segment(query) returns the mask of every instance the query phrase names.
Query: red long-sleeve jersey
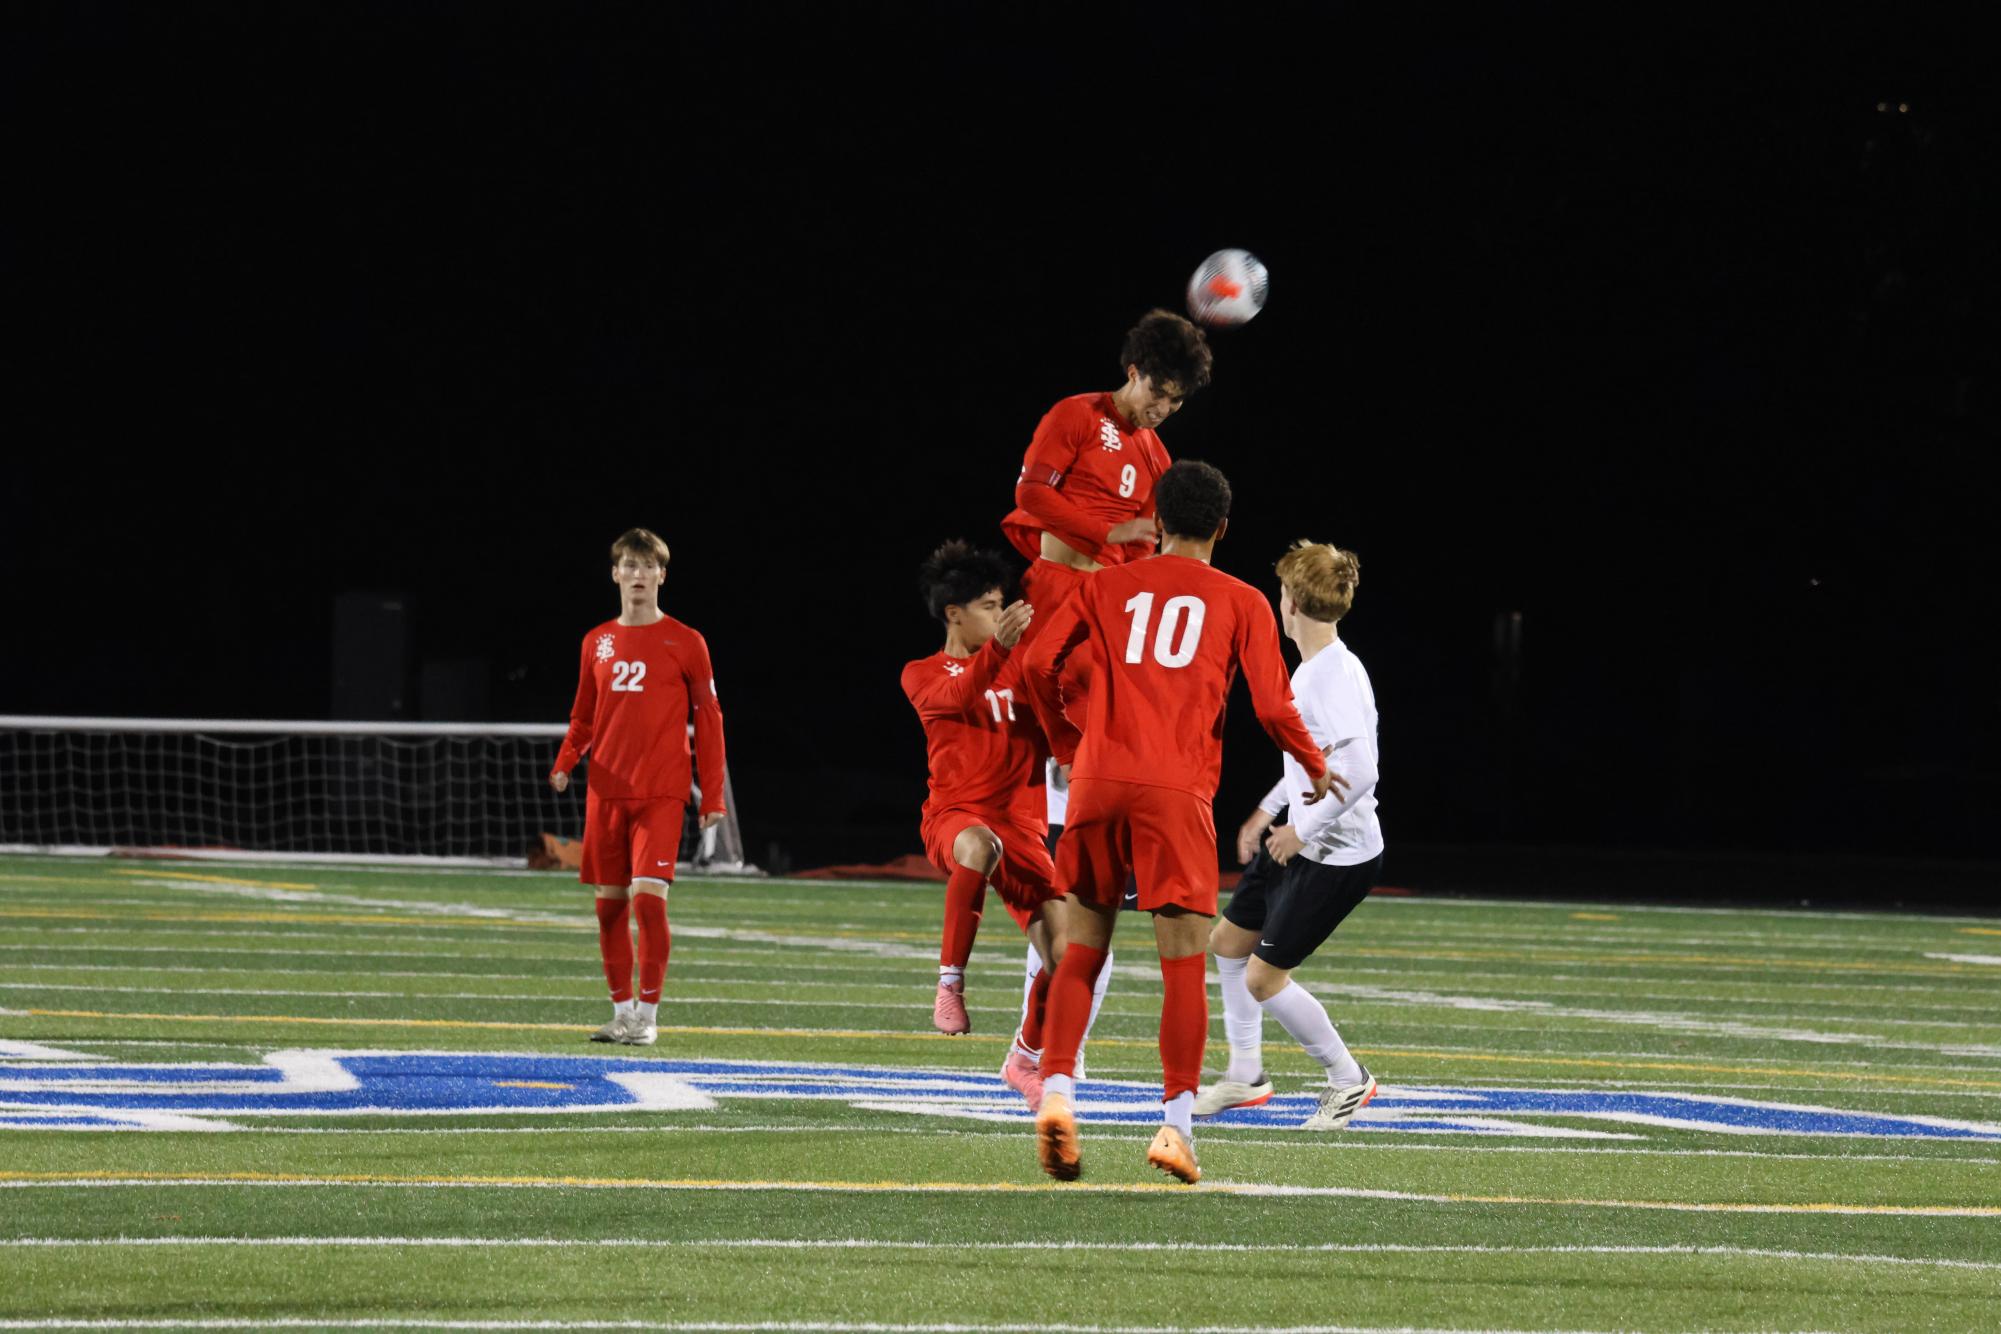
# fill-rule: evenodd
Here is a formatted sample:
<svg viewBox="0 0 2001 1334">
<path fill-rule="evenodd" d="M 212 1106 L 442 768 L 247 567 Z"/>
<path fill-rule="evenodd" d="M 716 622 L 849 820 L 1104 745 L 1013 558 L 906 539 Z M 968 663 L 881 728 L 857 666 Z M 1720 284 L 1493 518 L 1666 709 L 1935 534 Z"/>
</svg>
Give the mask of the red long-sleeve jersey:
<svg viewBox="0 0 2001 1334">
<path fill-rule="evenodd" d="M 1142 541 L 1114 547 L 1106 541 L 1112 528 L 1128 520 L 1153 514 L 1153 486 L 1172 461 L 1155 431 L 1136 428 L 1116 410 L 1111 392 L 1079 394 L 1060 400 L 1041 420 L 1025 455 L 1015 492 L 1016 507 L 1001 523 L 1010 543 L 1031 561 L 1039 556 L 1042 531 L 1058 536 L 1074 550 L 1104 565 L 1116 565 L 1147 555 L 1153 548 Z"/>
<path fill-rule="evenodd" d="M 695 727 L 694 752 L 699 767 L 703 814 L 724 811 L 725 750 L 723 721 L 707 644 L 701 633 L 670 616 L 648 626 L 626 626 L 613 619 L 590 630 L 582 641 L 579 680 L 569 728 L 552 771 L 568 773 L 587 752 L 590 759 L 589 789 L 600 799 L 688 798 L 692 789 L 688 729 L 691 713 Z"/>
<path fill-rule="evenodd" d="M 1072 779 L 1107 779 L 1174 788 L 1212 801 L 1220 775 L 1224 712 L 1229 686 L 1241 665 L 1259 719 L 1272 739 L 1316 778 L 1325 772 L 1324 760 L 1294 704 L 1272 609 L 1259 591 L 1197 559 L 1162 556 L 1096 572 L 1058 611 L 1041 633 L 1054 644 L 1046 668 L 1031 673 L 1028 684 L 1041 698 L 1045 716 L 1059 721 L 1049 740 L 1059 762 L 1074 763 Z M 1058 683 L 1067 655 L 1088 640 L 1096 665 L 1081 736 L 1062 714 Z"/>
<path fill-rule="evenodd" d="M 926 821 L 943 809 L 970 808 L 1008 814 L 1017 825 L 1046 831 L 1042 736 L 1021 688 L 1011 653 L 992 639 L 970 658 L 955 658 L 943 651 L 905 664 L 900 682 L 925 731 L 929 767 L 929 795 L 922 811 Z"/>
</svg>

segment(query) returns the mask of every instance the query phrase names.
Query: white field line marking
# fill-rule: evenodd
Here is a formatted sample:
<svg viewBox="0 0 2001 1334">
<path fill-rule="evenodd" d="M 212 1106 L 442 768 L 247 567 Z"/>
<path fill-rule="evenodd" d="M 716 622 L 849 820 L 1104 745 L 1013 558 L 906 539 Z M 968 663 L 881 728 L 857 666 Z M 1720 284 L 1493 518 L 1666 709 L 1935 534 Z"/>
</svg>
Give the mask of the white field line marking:
<svg viewBox="0 0 2001 1334">
<path fill-rule="evenodd" d="M 2001 1057 L 2001 1046 L 1929 1043 L 1887 1039 L 1878 1035 L 1780 1027 L 1713 1019 L 1686 1013 L 1559 1006 L 1546 1002 L 1493 996 L 1457 995 L 1418 990 L 1381 988 L 1357 984 L 1310 982 L 1307 987 L 1317 995 L 1467 1010 L 1522 1014 L 1651 1028 L 1671 1032 L 1828 1045 L 1866 1045 L 1873 1048 L 1925 1052 L 1943 1055 Z"/>
<path fill-rule="evenodd" d="M 786 1321 L 752 1322 L 683 1322 L 627 1320 L 565 1321 L 555 1320 L 475 1321 L 384 1317 L 339 1319 L 278 1317 L 254 1318 L 76 1320 L 59 1318 L 16 1320 L 0 1319 L 0 1330 L 263 1329 L 432 1329 L 478 1331 L 529 1331 L 636 1330 L 723 1334 L 1043 1334 L 1233 1334 L 1242 1334 L 1241 1326 L 1150 1326 L 1055 1323 L 1007 1324 L 828 1322 Z M 1406 1326 L 1315 1325 L 1266 1327 L 1261 1334 L 1541 1334 L 1535 1331 L 1504 1330 L 1490 1326 L 1475 1330 Z M 1598 1331 L 1577 1330 L 1567 1334 L 1603 1334 Z"/>
<path fill-rule="evenodd" d="M 2001 966 L 2001 956 L 1973 954 L 1927 953 L 1925 958 L 1970 964 Z"/>
<path fill-rule="evenodd" d="M 1446 1205 L 1492 1205 L 1733 1214 L 2001 1218 L 2001 1205 L 1917 1205 L 1816 1202 L 1665 1201 L 1409 1192 L 1369 1188 L 1208 1182 L 1192 1187 L 1153 1182 L 1116 1184 L 979 1182 L 806 1181 L 550 1177 L 402 1177 L 360 1174 L 329 1177 L 245 1173 L 218 1176 L 136 1175 L 125 1176 L 53 1175 L 0 1173 L 0 1189 L 159 1188 L 217 1187 L 394 1189 L 629 1190 L 660 1192 L 719 1192 L 953 1195 L 1002 1194 L 1192 1194 L 1285 1198 L 1349 1198 Z"/>
<path fill-rule="evenodd" d="M 1350 1254 L 1355 1255 L 1581 1255 L 1753 1259 L 1916 1266 L 2001 1272 L 2001 1262 L 1859 1253 L 1816 1252 L 1732 1246 L 1520 1246 L 1341 1243 L 1115 1242 L 1069 1241 L 903 1241 L 868 1238 L 797 1239 L 781 1238 L 544 1238 L 412 1236 L 301 1236 L 279 1237 L 123 1236 L 107 1238 L 0 1238 L 0 1247 L 24 1248 L 213 1247 L 483 1248 L 488 1247 L 569 1249 L 620 1246 L 666 1249 L 755 1249 L 817 1251 L 876 1250 L 1022 1252 L 1061 1251 Z"/>
<path fill-rule="evenodd" d="M 1398 913 L 1438 912 L 1441 917 L 1462 915 L 1466 911 L 1608 911 L 1631 917 L 1651 915 L 1717 917 L 1739 920 L 1770 919 L 1775 933 L 1798 921 L 1814 919 L 1867 925 L 1884 921 L 1968 924 L 1992 927 L 1998 925 L 1994 916 L 1917 914 L 1859 910 L 1717 907 L 1582 900 L 1501 899 L 1414 895 L 1382 896 L 1370 900 Z M 937 892 L 938 885 L 932 882 L 854 880 L 840 882 L 774 876 L 754 878 L 688 876 L 685 884 L 766 891 L 779 886 L 807 891 L 810 897 L 783 901 L 808 904 L 821 900 L 830 889 L 885 892 L 885 901 L 900 902 L 903 897 Z M 554 893 L 578 888 L 573 873 L 566 871 L 535 871 L 513 868 L 468 868 L 414 866 L 371 873 L 390 883 L 441 878 L 503 878 L 543 881 Z M 294 862 L 231 861 L 231 869 L 264 869 L 295 877 L 309 870 Z M 25 856 L 18 863 L 72 872 L 77 864 L 73 859 Z M 335 865 L 314 869 L 358 881 L 354 868 Z M 330 888 L 376 889 L 373 880 L 351 884 L 331 883 Z M 155 861 L 145 864 L 155 874 L 172 874 Z"/>
<path fill-rule="evenodd" d="M 0 1059 L 13 1060 L 57 1061 L 86 1061 L 98 1059 L 89 1053 L 47 1046 L 32 1042 L 20 1040 L 0 1039 Z"/>
<path fill-rule="evenodd" d="M 1922 1162 L 1955 1166 L 2001 1166 L 2001 1159 L 1934 1154 L 1781 1153 L 1768 1151 L 1574 1146 L 1555 1142 L 1530 1146 L 1443 1143 L 1431 1138 L 1414 1138 L 1408 1142 L 1370 1141 L 1356 1138 L 1306 1137 L 1278 1141 L 1250 1138 L 1253 1127 L 1204 1126 L 1204 1140 L 1242 1147 L 1353 1152 L 1382 1151 L 1396 1152 L 1621 1155 L 1684 1158 L 1715 1157 L 1829 1163 L 1878 1162 Z M 579 1124 L 451 1127 L 319 1127 L 245 1126 L 243 1134 L 322 1136 L 647 1134 L 661 1136 L 700 1134 L 828 1134 L 829 1125 L 819 1122 L 808 1124 L 675 1124 Z M 925 1127 L 864 1126 L 845 1124 L 839 1132 L 850 1137 L 895 1136 L 1020 1141 L 1021 1131 L 980 1131 Z M 1083 1137 L 1117 1142 L 1118 1136 L 1087 1134 Z"/>
</svg>

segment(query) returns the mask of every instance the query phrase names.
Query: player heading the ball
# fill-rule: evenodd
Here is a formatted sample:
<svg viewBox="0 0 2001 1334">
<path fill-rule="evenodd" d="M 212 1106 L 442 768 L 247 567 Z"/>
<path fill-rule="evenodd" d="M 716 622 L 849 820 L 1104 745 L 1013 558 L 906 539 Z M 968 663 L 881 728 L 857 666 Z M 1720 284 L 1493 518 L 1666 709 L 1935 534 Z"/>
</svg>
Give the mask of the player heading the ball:
<svg viewBox="0 0 2001 1334">
<path fill-rule="evenodd" d="M 1182 460 L 1163 474 L 1155 494 L 1161 555 L 1094 574 L 1042 631 L 1051 649 L 1048 669 L 1028 681 L 1058 725 L 1049 739 L 1059 762 L 1072 765 L 1069 817 L 1056 851 L 1056 888 L 1063 894 L 1061 962 L 1049 993 L 1042 1070 L 1046 1089 L 1036 1124 L 1040 1159 L 1047 1174 L 1068 1181 L 1082 1172 L 1074 1114 L 1074 1056 L 1129 872 L 1136 878 L 1139 909 L 1152 913 L 1164 987 L 1160 1030 L 1164 1123 L 1148 1150 L 1149 1163 L 1188 1183 L 1201 1177 L 1192 1142 L 1192 1109 L 1209 1022 L 1203 960 L 1220 887 L 1212 804 L 1221 766 L 1222 715 L 1231 680 L 1243 669 L 1258 718 L 1275 742 L 1298 761 L 1311 787 L 1295 796 L 1305 804 L 1320 801 L 1337 783 L 1294 706 L 1271 608 L 1262 593 L 1210 565 L 1213 548 L 1226 532 L 1232 493 L 1222 472 L 1207 463 Z M 1060 695 L 1064 659 L 1087 644 L 1096 664 L 1081 732 L 1068 724 Z"/>
</svg>

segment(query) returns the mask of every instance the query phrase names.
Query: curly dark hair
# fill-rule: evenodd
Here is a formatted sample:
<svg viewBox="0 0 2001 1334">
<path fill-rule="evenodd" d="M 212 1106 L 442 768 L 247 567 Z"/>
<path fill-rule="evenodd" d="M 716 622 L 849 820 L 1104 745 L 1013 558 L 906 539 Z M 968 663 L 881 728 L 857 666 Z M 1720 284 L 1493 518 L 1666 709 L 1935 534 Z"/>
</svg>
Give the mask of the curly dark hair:
<svg viewBox="0 0 2001 1334">
<path fill-rule="evenodd" d="M 919 592 L 930 614 L 943 620 L 947 606 L 970 604 L 997 587 L 1005 593 L 1010 581 L 1010 568 L 999 555 L 991 550 L 975 548 L 963 540 L 952 540 L 940 545 L 921 565 L 919 573 Z"/>
<path fill-rule="evenodd" d="M 1141 375 L 1151 378 L 1156 389 L 1173 382 L 1186 397 L 1210 382 L 1212 355 L 1204 331 L 1187 318 L 1159 308 L 1147 313 L 1126 335 L 1120 356 L 1120 367 L 1137 366 Z"/>
<path fill-rule="evenodd" d="M 1180 460 L 1171 465 L 1156 484 L 1154 495 L 1157 514 L 1168 535 L 1204 540 L 1212 536 L 1229 515 L 1232 498 L 1231 488 L 1223 473 L 1212 465 L 1198 460 Z"/>
</svg>

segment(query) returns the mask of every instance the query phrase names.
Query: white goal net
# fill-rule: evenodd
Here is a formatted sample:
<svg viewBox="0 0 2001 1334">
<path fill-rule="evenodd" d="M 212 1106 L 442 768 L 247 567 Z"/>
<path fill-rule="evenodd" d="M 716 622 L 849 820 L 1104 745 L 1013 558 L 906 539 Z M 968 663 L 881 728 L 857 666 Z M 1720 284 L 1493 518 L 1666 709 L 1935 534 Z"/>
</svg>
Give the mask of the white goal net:
<svg viewBox="0 0 2001 1334">
<path fill-rule="evenodd" d="M 453 724 L 79 718 L 0 715 L 0 852 L 162 851 L 220 858 L 411 861 L 522 865 L 552 837 L 575 840 L 582 832 L 588 762 L 566 794 L 553 793 L 545 779 L 566 728 L 559 724 Z M 728 821 L 699 832 L 692 814 L 684 828 L 682 867 L 709 872 L 747 872 L 733 796 L 725 782 Z"/>
</svg>

